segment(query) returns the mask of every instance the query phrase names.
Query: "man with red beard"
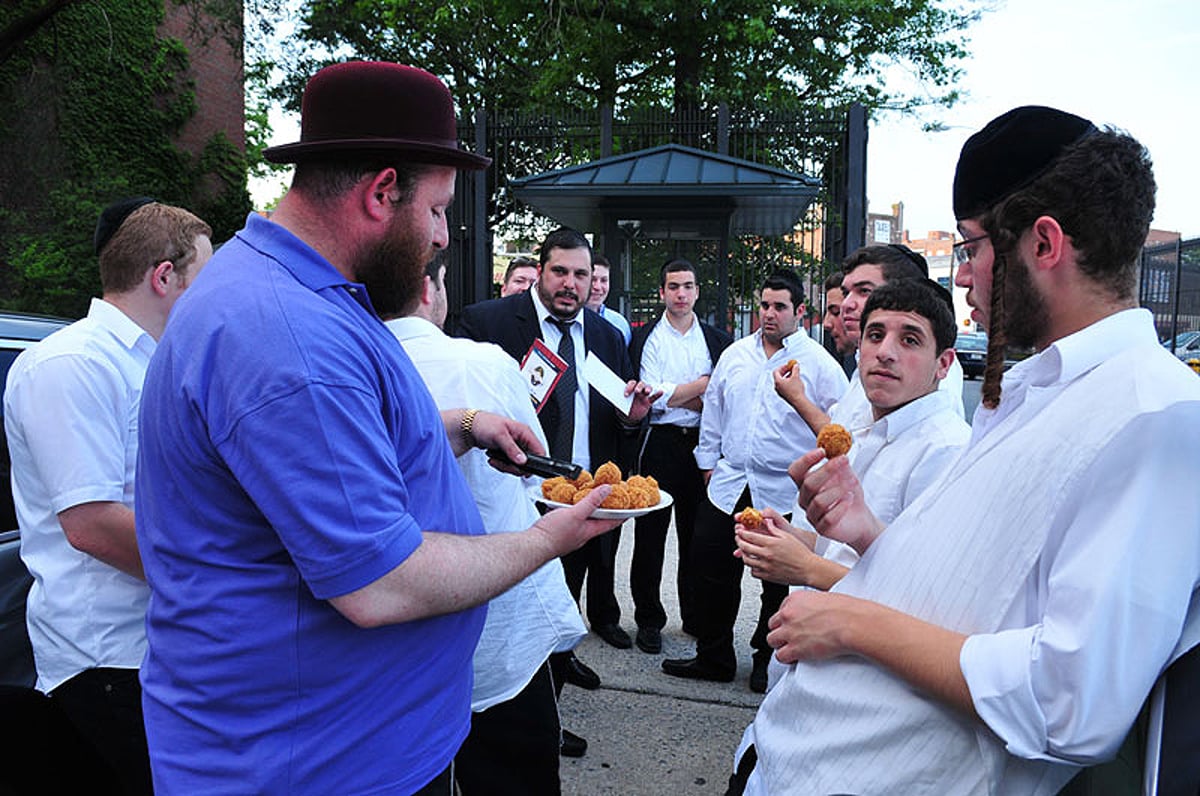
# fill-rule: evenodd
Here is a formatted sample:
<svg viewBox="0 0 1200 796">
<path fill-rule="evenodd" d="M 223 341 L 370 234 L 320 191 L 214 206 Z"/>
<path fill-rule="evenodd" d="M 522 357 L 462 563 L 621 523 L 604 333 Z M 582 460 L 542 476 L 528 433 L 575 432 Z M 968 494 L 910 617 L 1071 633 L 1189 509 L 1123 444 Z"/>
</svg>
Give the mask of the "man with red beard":
<svg viewBox="0 0 1200 796">
<path fill-rule="evenodd" d="M 965 142 L 956 171 L 953 200 L 965 249 L 957 279 L 990 339 L 988 379 L 967 448 L 957 460 L 885 529 L 871 515 L 845 456 L 822 462 L 821 450 L 801 457 L 791 468 L 803 478 L 799 500 L 817 531 L 853 546 L 864 557 L 830 592 L 793 592 L 773 619 L 770 642 L 787 668 L 765 699 L 743 741 L 733 793 L 785 793 L 798 782 L 811 793 L 1055 794 L 1082 766 L 1109 758 L 1116 752 L 1159 674 L 1200 639 L 1200 531 L 1200 457 L 1200 381 L 1158 344 L 1151 314 L 1137 305 L 1139 254 L 1153 214 L 1155 185 L 1147 150 L 1127 134 L 1051 108 L 1021 107 L 1000 116 Z M 1037 353 L 1001 375 L 1004 341 L 1036 347 Z"/>
<path fill-rule="evenodd" d="M 439 413 L 414 366 L 376 314 L 367 292 L 393 285 L 398 300 L 422 290 L 425 263 L 448 242 L 446 211 L 452 200 L 456 169 L 484 169 L 489 160 L 458 148 L 452 99 L 442 81 L 418 69 L 386 63 L 344 63 L 318 71 L 304 91 L 300 142 L 267 149 L 268 160 L 297 163 L 293 185 L 269 221 L 253 214 L 174 310 L 148 372 L 142 402 L 136 510 L 138 542 L 151 594 L 147 618 L 148 651 L 142 671 L 145 716 L 155 790 L 164 793 L 250 792 L 279 794 L 452 793 L 451 763 L 469 728 L 472 657 L 483 621 L 482 603 L 613 524 L 586 519 L 607 493 L 542 517 L 529 530 L 487 535 L 455 457 L 474 447 L 500 448 L 516 462 L 543 448 L 529 427 L 472 408 Z"/>
</svg>

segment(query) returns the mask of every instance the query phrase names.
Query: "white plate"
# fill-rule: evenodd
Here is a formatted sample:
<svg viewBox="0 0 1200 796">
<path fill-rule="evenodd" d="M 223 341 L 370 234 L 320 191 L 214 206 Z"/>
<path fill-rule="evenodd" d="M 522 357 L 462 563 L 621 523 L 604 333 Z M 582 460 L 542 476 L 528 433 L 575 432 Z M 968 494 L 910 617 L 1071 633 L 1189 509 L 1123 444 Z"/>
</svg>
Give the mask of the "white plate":
<svg viewBox="0 0 1200 796">
<path fill-rule="evenodd" d="M 638 517 L 671 505 L 674 498 L 668 493 L 660 489 L 660 501 L 654 506 L 636 509 L 606 509 L 602 508 L 594 510 L 591 517 L 597 519 L 625 519 Z M 571 505 L 548 500 L 542 495 L 541 482 L 527 487 L 527 493 L 532 500 L 552 508 L 568 507 Z"/>
</svg>

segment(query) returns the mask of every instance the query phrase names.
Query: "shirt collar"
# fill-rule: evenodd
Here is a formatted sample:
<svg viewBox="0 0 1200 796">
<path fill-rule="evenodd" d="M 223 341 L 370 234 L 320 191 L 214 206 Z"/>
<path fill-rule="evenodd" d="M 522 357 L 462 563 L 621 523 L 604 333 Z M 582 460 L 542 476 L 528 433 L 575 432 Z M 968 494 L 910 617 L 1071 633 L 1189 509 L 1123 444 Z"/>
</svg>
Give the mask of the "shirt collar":
<svg viewBox="0 0 1200 796">
<path fill-rule="evenodd" d="M 416 316 L 406 316 L 385 321 L 385 324 L 401 341 L 424 337 L 444 336 L 444 332 L 431 322 L 424 318 Z"/>
<path fill-rule="evenodd" d="M 882 417 L 874 424 L 874 428 L 880 428 L 889 440 L 893 439 L 932 415 L 942 411 L 951 410 L 950 395 L 943 390 L 935 388 L 933 392 L 914 400 Z"/>
<path fill-rule="evenodd" d="M 1009 372 L 1013 380 L 1039 386 L 1071 381 L 1123 350 L 1156 343 L 1151 314 L 1146 309 L 1134 308 L 1117 312 L 1053 343 L 1043 351 L 1015 365 Z"/>
<path fill-rule="evenodd" d="M 807 332 L 805 332 L 801 326 L 796 331 L 782 339 L 780 351 L 776 355 L 783 352 L 792 350 L 796 344 L 800 342 L 803 337 L 807 337 Z M 754 332 L 758 348 L 765 354 L 765 349 L 762 332 L 761 328 Z"/>
<path fill-rule="evenodd" d="M 699 325 L 698 318 L 694 312 L 692 314 L 692 321 L 688 328 L 685 332 L 680 332 L 671 324 L 666 310 L 664 310 L 657 325 L 665 327 L 669 332 L 682 337 L 686 337 L 699 330 Z"/>
<path fill-rule="evenodd" d="M 156 346 L 156 342 L 150 334 L 115 305 L 102 299 L 92 297 L 89 307 L 88 317 L 100 326 L 107 330 L 128 349 L 133 349 L 140 344 L 151 346 L 151 350 Z"/>
<path fill-rule="evenodd" d="M 540 296 L 533 292 L 536 288 L 531 288 L 529 292 L 533 304 L 538 318 L 540 327 L 544 327 L 548 318 L 552 318 L 556 321 L 571 324 L 579 323 L 582 329 L 583 318 L 586 311 L 585 307 L 581 306 L 580 310 L 573 318 L 568 321 L 561 321 L 556 316 L 552 316 L 549 310 L 542 302 Z"/>
<path fill-rule="evenodd" d="M 353 287 L 365 291 L 361 284 L 350 282 L 327 260 L 311 247 L 284 227 L 269 220 L 256 213 L 250 213 L 245 228 L 237 233 L 238 237 L 261 254 L 277 262 L 288 271 L 302 284 L 314 292 L 337 286 Z"/>
</svg>

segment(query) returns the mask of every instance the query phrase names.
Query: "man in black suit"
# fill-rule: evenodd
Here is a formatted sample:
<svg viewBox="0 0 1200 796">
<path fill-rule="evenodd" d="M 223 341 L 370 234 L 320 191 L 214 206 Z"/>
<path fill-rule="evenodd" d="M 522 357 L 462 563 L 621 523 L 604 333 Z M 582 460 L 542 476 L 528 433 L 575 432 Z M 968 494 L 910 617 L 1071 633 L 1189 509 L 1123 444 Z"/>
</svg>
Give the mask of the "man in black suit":
<svg viewBox="0 0 1200 796">
<path fill-rule="evenodd" d="M 520 362 L 538 338 L 570 364 L 538 415 L 554 457 L 571 460 L 589 470 L 611 460 L 627 471 L 630 443 L 655 397 L 647 386 L 632 379 L 633 369 L 622 337 L 614 327 L 584 305 L 590 293 L 593 254 L 587 239 L 575 230 L 563 228 L 548 234 L 539 251 L 539 277 L 534 289 L 525 293 L 475 304 L 464 308 L 456 335 L 497 344 Z M 632 644 L 630 637 L 619 625 L 620 611 L 614 592 L 614 573 L 619 527 L 562 559 L 568 583 L 577 601 L 587 580 L 587 615 L 591 629 L 612 646 L 628 649 Z M 627 383 L 626 394 L 635 397 L 629 414 L 624 415 L 586 383 L 581 366 L 590 352 Z"/>
<path fill-rule="evenodd" d="M 664 304 L 664 315 L 634 330 L 630 346 L 630 357 L 638 377 L 664 393 L 652 407 L 646 440 L 640 451 L 638 472 L 655 478 L 661 487 L 673 496 L 678 550 L 677 585 L 683 630 L 694 634 L 691 576 L 687 565 L 697 506 L 704 498 L 704 480 L 692 454 L 698 441 L 703 392 L 719 356 L 732 341 L 731 334 L 699 321 L 693 310 L 700 293 L 694 266 L 687 259 L 675 258 L 662 265 L 659 295 Z M 660 593 L 665 545 L 672 509 L 668 507 L 636 519 L 630 580 L 637 627 L 636 641 L 638 648 L 653 655 L 662 651 L 661 631 L 667 620 Z"/>
</svg>

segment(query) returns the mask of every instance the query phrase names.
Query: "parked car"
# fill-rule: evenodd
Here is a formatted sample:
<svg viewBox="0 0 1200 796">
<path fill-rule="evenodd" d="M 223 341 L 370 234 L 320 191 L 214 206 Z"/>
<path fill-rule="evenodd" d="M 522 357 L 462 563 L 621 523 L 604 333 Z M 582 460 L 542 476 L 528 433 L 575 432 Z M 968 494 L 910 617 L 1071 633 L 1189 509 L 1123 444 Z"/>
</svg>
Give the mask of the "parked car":
<svg viewBox="0 0 1200 796">
<path fill-rule="evenodd" d="M 69 320 L 46 316 L 0 311 L 0 463 L 4 486 L 0 488 L 0 685 L 32 687 L 35 679 L 32 658 L 25 623 L 25 599 L 32 581 L 19 556 L 19 538 L 11 491 L 9 454 L 3 426 L 3 395 L 9 369 L 16 358 L 23 350 L 69 324 Z"/>
<path fill-rule="evenodd" d="M 1160 342 L 1165 349 L 1172 350 L 1172 341 L 1176 350 L 1187 345 L 1200 337 L 1200 330 L 1190 330 L 1180 332 L 1175 336 L 1173 341 L 1170 337 Z"/>
<path fill-rule="evenodd" d="M 1175 341 L 1174 355 L 1178 358 L 1186 363 L 1190 360 L 1200 358 L 1200 331 L 1191 331 L 1177 335 Z M 1171 341 L 1169 340 L 1162 344 L 1169 350 Z"/>
<path fill-rule="evenodd" d="M 955 346 L 959 362 L 962 367 L 965 378 L 970 379 L 982 376 L 986 367 L 988 339 L 985 333 L 959 332 Z"/>
</svg>

